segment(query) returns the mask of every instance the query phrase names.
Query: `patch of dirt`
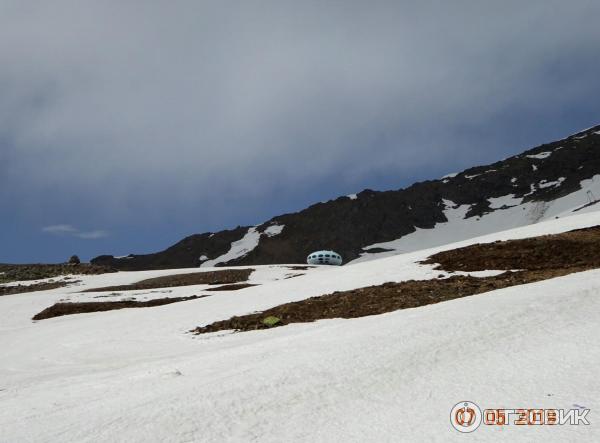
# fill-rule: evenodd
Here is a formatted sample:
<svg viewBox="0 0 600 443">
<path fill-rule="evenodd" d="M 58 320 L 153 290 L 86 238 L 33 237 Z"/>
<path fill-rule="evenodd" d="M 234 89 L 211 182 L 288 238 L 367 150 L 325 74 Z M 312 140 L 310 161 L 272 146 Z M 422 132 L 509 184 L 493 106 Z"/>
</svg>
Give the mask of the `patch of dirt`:
<svg viewBox="0 0 600 443">
<path fill-rule="evenodd" d="M 395 251 L 393 249 L 389 249 L 378 247 L 374 247 L 376 248 L 364 249 L 363 248 L 363 252 L 368 253 L 379 253 Z"/>
<path fill-rule="evenodd" d="M 162 288 L 207 284 L 212 285 L 240 283 L 246 281 L 254 269 L 228 269 L 226 270 L 180 274 L 159 277 L 143 280 L 133 284 L 113 286 L 89 289 L 82 292 L 112 292 L 132 290 L 142 290 Z"/>
<path fill-rule="evenodd" d="M 422 263 L 429 264 L 438 264 L 437 269 L 442 269 L 448 271 L 475 271 L 505 269 L 537 270 L 582 267 L 589 269 L 600 267 L 600 226 L 596 226 L 553 235 L 547 235 L 517 240 L 499 241 L 493 243 L 479 244 L 442 252 L 433 255 Z"/>
<path fill-rule="evenodd" d="M 455 276 L 445 279 L 437 279 L 420 281 L 414 280 L 398 283 L 388 283 L 347 291 L 337 292 L 300 301 L 284 304 L 259 313 L 233 317 L 227 320 L 218 321 L 206 326 L 196 328 L 193 333 L 200 334 L 226 330 L 246 331 L 269 328 L 261 321 L 266 317 L 273 316 L 282 320 L 275 326 L 282 326 L 287 324 L 311 322 L 322 319 L 341 318 L 355 318 L 380 314 L 406 308 L 413 308 L 490 291 L 510 286 L 524 284 L 558 276 L 568 273 L 559 270 L 552 272 L 527 271 L 519 272 L 507 272 L 494 277 L 480 278 L 468 276 Z"/>
<path fill-rule="evenodd" d="M 73 283 L 73 281 L 66 282 L 50 282 L 27 285 L 4 286 L 0 286 L 0 296 L 10 295 L 17 294 L 40 291 L 48 290 L 66 286 L 69 283 Z"/>
<path fill-rule="evenodd" d="M 259 285 L 255 284 L 243 283 L 240 283 L 236 284 L 224 285 L 220 286 L 206 289 L 206 291 L 229 291 L 238 290 L 250 287 L 257 286 Z"/>
<path fill-rule="evenodd" d="M 305 275 L 304 273 L 299 273 L 301 274 L 287 274 L 284 278 L 284 279 L 288 279 L 297 277 Z"/>
<path fill-rule="evenodd" d="M 95 275 L 113 272 L 117 272 L 115 269 L 105 266 L 101 266 L 89 264 L 26 264 L 20 265 L 4 264 L 0 264 L 0 283 L 6 283 L 18 281 L 24 281 L 46 279 L 70 274 L 81 275 Z"/>
<path fill-rule="evenodd" d="M 127 308 L 139 308 L 159 306 L 184 301 L 207 297 L 205 296 L 197 296 L 154 299 L 147 301 L 135 301 L 131 300 L 104 302 L 60 302 L 43 310 L 32 318 L 34 320 L 41 320 L 60 316 L 76 314 L 116 310 Z"/>
<path fill-rule="evenodd" d="M 502 241 L 489 244 L 479 244 L 435 254 L 423 263 L 439 263 L 438 267 L 450 271 L 475 271 L 503 269 L 521 269 L 515 272 L 509 271 L 491 277 L 453 276 L 448 278 L 392 283 L 333 293 L 281 305 L 262 312 L 232 318 L 197 328 L 190 332 L 198 334 L 227 330 L 245 331 L 269 328 L 262 321 L 267 317 L 272 316 L 281 319 L 275 326 L 333 318 L 354 318 L 385 313 L 401 309 L 413 308 L 473 295 L 507 287 L 540 281 L 600 267 L 600 226 L 556 234 L 518 240 Z"/>
</svg>

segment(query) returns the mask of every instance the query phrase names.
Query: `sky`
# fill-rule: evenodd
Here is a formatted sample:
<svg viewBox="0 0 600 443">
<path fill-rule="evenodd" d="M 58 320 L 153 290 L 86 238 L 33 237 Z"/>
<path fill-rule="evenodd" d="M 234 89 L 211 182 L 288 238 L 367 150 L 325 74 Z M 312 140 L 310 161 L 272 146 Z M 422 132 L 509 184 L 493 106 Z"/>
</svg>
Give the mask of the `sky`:
<svg viewBox="0 0 600 443">
<path fill-rule="evenodd" d="M 257 224 L 279 214 L 300 210 L 308 205 L 366 189 L 398 189 L 420 181 L 497 160 L 600 123 L 600 4 L 597 0 L 407 1 L 245 1 L 0 0 L 0 262 L 60 262 L 77 253 L 84 261 L 100 254 L 123 255 L 158 251 L 191 234 Z"/>
</svg>

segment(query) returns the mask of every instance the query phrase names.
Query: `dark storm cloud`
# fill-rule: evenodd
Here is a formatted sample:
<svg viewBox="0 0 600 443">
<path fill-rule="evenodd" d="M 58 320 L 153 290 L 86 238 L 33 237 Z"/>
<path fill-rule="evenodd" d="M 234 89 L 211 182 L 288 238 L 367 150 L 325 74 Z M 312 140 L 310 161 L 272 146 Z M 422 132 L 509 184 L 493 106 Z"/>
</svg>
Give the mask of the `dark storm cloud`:
<svg viewBox="0 0 600 443">
<path fill-rule="evenodd" d="M 5 0 L 0 3 L 0 172 L 1 196 L 14 202 L 14 210 L 31 217 L 54 212 L 99 219 L 99 223 L 158 219 L 191 202 L 203 211 L 182 214 L 213 225 L 235 218 L 235 209 L 272 199 L 274 192 L 312 192 L 335 178 L 337 189 L 356 189 L 387 175 L 421 177 L 449 166 L 471 165 L 506 151 L 504 129 L 524 116 L 546 115 L 549 109 L 578 109 L 592 97 L 598 98 L 598 56 L 600 48 L 599 1 L 348 1 L 332 2 L 68 1 L 39 1 Z"/>
</svg>

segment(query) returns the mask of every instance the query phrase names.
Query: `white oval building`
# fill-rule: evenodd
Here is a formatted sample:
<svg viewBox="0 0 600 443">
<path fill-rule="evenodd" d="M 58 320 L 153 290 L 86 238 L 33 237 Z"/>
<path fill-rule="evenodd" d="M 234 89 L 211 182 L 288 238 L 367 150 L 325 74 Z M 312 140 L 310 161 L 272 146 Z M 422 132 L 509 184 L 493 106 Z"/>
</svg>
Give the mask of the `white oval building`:
<svg viewBox="0 0 600 443">
<path fill-rule="evenodd" d="M 342 257 L 337 253 L 333 251 L 327 250 L 312 252 L 307 258 L 307 263 L 314 265 L 342 265 Z"/>
</svg>

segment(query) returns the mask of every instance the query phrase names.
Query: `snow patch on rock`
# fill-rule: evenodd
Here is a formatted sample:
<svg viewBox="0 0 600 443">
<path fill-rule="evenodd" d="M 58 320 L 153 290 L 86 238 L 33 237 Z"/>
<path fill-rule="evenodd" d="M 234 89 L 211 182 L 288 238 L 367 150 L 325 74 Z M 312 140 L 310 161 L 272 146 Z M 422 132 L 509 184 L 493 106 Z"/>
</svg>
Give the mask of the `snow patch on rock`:
<svg viewBox="0 0 600 443">
<path fill-rule="evenodd" d="M 544 159 L 550 156 L 553 153 L 550 151 L 546 151 L 538 154 L 536 154 L 526 155 L 526 157 L 533 159 Z"/>
<path fill-rule="evenodd" d="M 250 227 L 243 238 L 232 243 L 228 252 L 214 259 L 205 261 L 201 265 L 201 267 L 211 267 L 220 263 L 224 263 L 243 257 L 253 250 L 259 244 L 260 234 L 257 230 L 257 227 Z"/>
<path fill-rule="evenodd" d="M 450 173 L 445 175 L 442 177 L 440 178 L 443 179 L 447 179 L 456 177 L 458 174 L 458 172 L 453 172 L 455 173 Z"/>
<path fill-rule="evenodd" d="M 448 221 L 436 224 L 433 229 L 426 229 L 416 228 L 414 232 L 395 240 L 365 246 L 363 249 L 382 248 L 390 251 L 375 253 L 364 253 L 350 263 L 358 263 L 383 257 L 396 255 L 431 247 L 435 247 L 452 242 L 513 228 L 529 225 L 548 220 L 570 216 L 576 214 L 599 211 L 600 206 L 596 205 L 585 207 L 589 202 L 588 191 L 600 196 L 600 174 L 589 179 L 581 181 L 581 189 L 570 194 L 550 202 L 540 201 L 530 201 L 522 204 L 522 199 L 513 195 L 489 199 L 491 208 L 495 210 L 479 217 L 473 217 L 465 218 L 471 205 L 462 205 L 458 206 L 450 200 L 442 200 L 445 207 L 444 214 Z M 525 197 L 535 193 L 537 189 L 535 184 L 531 184 L 531 190 Z M 565 181 L 560 179 L 554 182 L 548 182 L 547 186 L 554 186 Z"/>
<path fill-rule="evenodd" d="M 264 230 L 264 235 L 265 233 L 268 237 L 272 237 L 280 234 L 283 230 L 285 226 L 286 225 L 272 225 L 270 226 Z"/>
<path fill-rule="evenodd" d="M 541 189 L 547 188 L 560 186 L 564 181 L 566 178 L 561 176 L 558 180 L 554 181 L 550 181 L 542 180 L 537 186 Z"/>
</svg>

